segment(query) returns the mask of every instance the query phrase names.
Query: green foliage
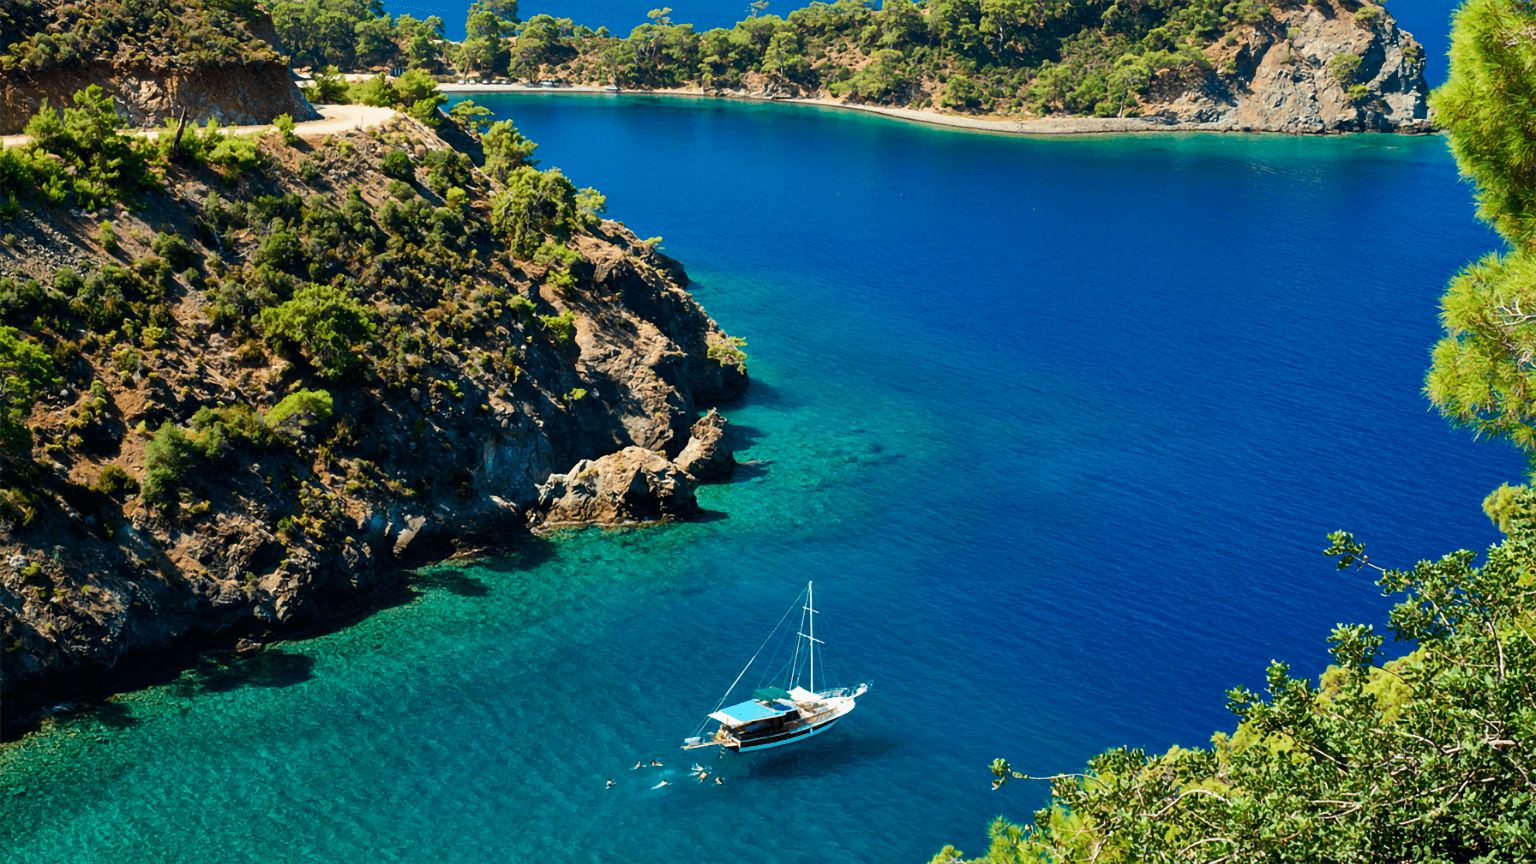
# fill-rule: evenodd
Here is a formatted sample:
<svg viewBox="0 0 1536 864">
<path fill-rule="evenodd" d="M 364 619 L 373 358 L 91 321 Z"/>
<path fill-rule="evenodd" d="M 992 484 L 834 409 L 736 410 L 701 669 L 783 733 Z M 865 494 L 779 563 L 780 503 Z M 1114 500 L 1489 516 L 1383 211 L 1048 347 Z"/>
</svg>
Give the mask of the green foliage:
<svg viewBox="0 0 1536 864">
<path fill-rule="evenodd" d="M 403 151 L 393 150 L 384 155 L 380 164 L 380 171 L 387 177 L 404 181 L 413 180 L 415 175 L 414 165 L 410 159 Z"/>
<path fill-rule="evenodd" d="M 119 248 L 119 242 L 112 222 L 109 220 L 101 222 L 95 235 L 95 239 L 108 254 L 115 254 Z"/>
<path fill-rule="evenodd" d="M 102 468 L 96 480 L 90 488 L 99 494 L 111 498 L 120 498 L 127 495 L 139 493 L 140 487 L 139 481 L 118 464 L 110 463 Z"/>
<path fill-rule="evenodd" d="M 482 138 L 485 155 L 485 173 L 503 183 L 508 183 L 513 174 L 520 169 L 536 166 L 538 161 L 529 159 L 538 145 L 523 137 L 509 121 L 499 121 L 492 124 Z"/>
<path fill-rule="evenodd" d="M 60 383 L 49 354 L 35 341 L 28 338 L 15 328 L 0 325 L 0 452 L 12 456 L 23 454 L 31 442 L 30 432 L 23 422 L 35 399 L 47 388 Z"/>
<path fill-rule="evenodd" d="M 1355 83 L 1358 72 L 1362 61 L 1360 57 L 1352 54 L 1338 54 L 1329 60 L 1328 67 L 1330 75 L 1346 87 Z"/>
<path fill-rule="evenodd" d="M 313 102 L 320 104 L 349 104 L 351 100 L 348 86 L 340 71 L 334 64 L 326 67 L 314 76 L 314 83 L 310 92 Z"/>
<path fill-rule="evenodd" d="M 95 84 L 73 95 L 74 105 L 56 113 L 45 100 L 25 128 L 33 140 L 30 144 L 6 150 L 0 165 L 0 182 L 5 183 L 5 192 L 37 195 L 52 205 L 64 204 L 72 196 L 80 208 L 95 209 L 115 203 L 135 193 L 158 185 L 133 139 L 120 131 L 121 121 L 110 98 Z"/>
<path fill-rule="evenodd" d="M 475 104 L 472 100 L 466 99 L 453 106 L 449 113 L 453 121 L 467 130 L 482 134 L 491 124 L 492 113 L 487 109 Z"/>
<path fill-rule="evenodd" d="M 596 189 L 588 187 L 579 191 L 576 196 L 576 207 L 582 222 L 590 229 L 598 227 L 607 211 L 607 198 Z"/>
<path fill-rule="evenodd" d="M 507 178 L 507 188 L 492 199 L 492 228 L 499 235 L 508 239 L 514 254 L 523 258 L 530 257 L 549 237 L 561 244 L 568 242 L 580 221 L 576 208 L 576 189 L 557 169 L 541 172 L 529 167 L 519 167 Z"/>
<path fill-rule="evenodd" d="M 539 316 L 539 320 L 552 332 L 557 343 L 563 345 L 571 344 L 574 340 L 575 334 L 575 319 L 574 312 L 568 310 L 558 315 Z"/>
<path fill-rule="evenodd" d="M 1521 35 L 1536 22 L 1536 14 L 1518 0 L 1471 0 L 1455 15 L 1451 53 L 1452 67 L 1448 82 L 1432 95 L 1432 103 L 1449 135 L 1451 147 L 1463 172 L 1477 184 L 1480 217 L 1498 229 L 1512 248 L 1506 255 L 1491 254 L 1466 268 L 1451 282 L 1441 302 L 1445 337 L 1436 345 L 1425 391 L 1442 414 L 1481 433 L 1504 437 L 1528 451 L 1536 450 L 1536 379 L 1528 358 L 1536 340 L 1536 321 L 1525 312 L 1536 307 L 1536 265 L 1532 249 L 1536 234 L 1536 134 L 1525 121 L 1536 92 L 1536 49 Z"/>
<path fill-rule="evenodd" d="M 171 502 L 191 466 L 196 453 L 191 440 L 183 431 L 167 421 L 157 430 L 145 449 L 144 477 L 141 484 L 142 496 L 149 503 L 163 506 Z"/>
<path fill-rule="evenodd" d="M 465 155 L 450 149 L 429 150 L 423 160 L 427 181 L 427 186 L 440 195 L 445 195 L 450 188 L 455 187 L 462 189 L 474 184 L 473 162 Z"/>
<path fill-rule="evenodd" d="M 291 147 L 297 144 L 299 139 L 295 131 L 295 123 L 291 114 L 284 113 L 273 119 L 273 126 L 277 129 L 284 144 Z"/>
<path fill-rule="evenodd" d="M 235 66 L 247 63 L 270 63 L 279 60 L 274 47 L 251 37 L 251 27 L 257 23 L 259 13 L 251 0 L 179 0 L 172 15 L 166 3 L 128 0 L 50 4 L 46 10 L 30 0 L 9 0 L 0 6 L 0 46 L 6 46 L 0 57 L 0 73 L 31 75 L 57 68 L 79 67 L 85 62 L 143 63 L 149 56 L 172 66 Z"/>
<path fill-rule="evenodd" d="M 180 271 L 192 266 L 196 262 L 196 257 L 184 239 L 176 234 L 157 232 L 152 239 L 151 246 L 152 250 L 166 261 L 173 269 Z"/>
<path fill-rule="evenodd" d="M 266 414 L 265 423 L 272 430 L 291 437 L 296 437 L 329 422 L 332 416 L 333 402 L 331 394 L 324 390 L 301 390 L 285 397 Z"/>
<path fill-rule="evenodd" d="M 1536 523 L 1531 520 L 1532 493 L 1521 492 L 1525 500 L 1505 542 L 1491 548 L 1480 568 L 1473 552 L 1461 551 L 1404 570 L 1375 567 L 1351 534 L 1334 533 L 1329 550 L 1341 569 L 1371 566 L 1384 595 L 1404 595 L 1388 617 L 1394 636 L 1419 648 L 1401 659 L 1379 665 L 1383 638 L 1366 625 L 1338 625 L 1328 639 L 1334 662 L 1319 684 L 1292 677 L 1285 663 L 1271 663 L 1263 695 L 1240 687 L 1229 691 L 1229 706 L 1241 723 L 1235 736 L 1215 735 L 1211 749 L 1174 748 L 1159 757 L 1123 747 L 1095 756 L 1084 773 L 1049 777 L 1054 803 L 1037 813 L 1032 827 L 995 822 L 985 862 L 1099 860 L 1524 861 L 1536 854 L 1536 801 L 1529 778 L 1536 764 L 1524 744 L 1536 731 L 1529 695 L 1536 686 L 1536 593 L 1530 590 L 1536 568 Z M 1025 776 L 1000 759 L 993 766 L 996 787 Z"/>
<path fill-rule="evenodd" d="M 363 354 L 371 347 L 376 330 L 372 312 L 343 289 L 332 286 L 309 285 L 296 292 L 292 299 L 273 308 L 263 309 L 260 315 L 261 327 L 269 343 L 280 350 L 303 353 L 322 376 L 332 380 L 341 380 L 361 367 Z"/>
<path fill-rule="evenodd" d="M 372 77 L 351 85 L 348 92 L 349 102 L 378 107 L 393 107 L 400 104 L 400 94 L 394 85 L 382 74 Z"/>
<path fill-rule="evenodd" d="M 746 341 L 743 337 L 720 336 L 711 340 L 706 353 L 708 358 L 714 360 L 724 367 L 733 367 L 745 372 L 748 355 L 741 349 L 746 345 Z"/>
</svg>

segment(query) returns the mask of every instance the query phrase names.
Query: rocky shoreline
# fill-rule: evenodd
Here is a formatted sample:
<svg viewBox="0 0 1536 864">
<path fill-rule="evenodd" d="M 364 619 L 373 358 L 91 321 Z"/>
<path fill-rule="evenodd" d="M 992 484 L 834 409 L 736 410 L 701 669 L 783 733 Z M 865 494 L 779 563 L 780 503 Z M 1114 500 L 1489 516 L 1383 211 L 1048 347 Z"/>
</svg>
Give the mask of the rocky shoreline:
<svg viewBox="0 0 1536 864">
<path fill-rule="evenodd" d="M 396 598 L 411 567 L 492 546 L 559 524 L 619 524 L 687 518 L 698 512 L 693 489 L 728 475 L 732 463 L 724 418 L 706 407 L 739 397 L 747 385 L 743 354 L 688 293 L 684 268 L 618 223 L 579 208 L 575 190 L 557 173 L 502 165 L 493 176 L 463 153 L 479 153 L 479 139 L 446 122 L 441 133 L 403 116 L 374 127 L 284 142 L 276 133 L 257 140 L 263 167 L 240 174 L 180 163 L 166 166 L 165 186 L 134 206 L 89 214 L 49 208 L 22 211 L 0 256 L 0 286 L 33 279 L 57 312 L 38 337 L 57 340 L 62 383 L 42 396 L 26 421 L 34 441 L 29 461 L 5 465 L 0 523 L 0 736 L 24 734 L 50 707 L 165 678 L 201 651 L 244 649 L 336 627 Z M 369 323 L 346 375 L 328 375 L 314 345 L 274 343 L 272 326 L 249 308 L 314 291 L 288 273 L 344 287 Z M 129 298 L 121 325 L 94 325 L 83 298 L 106 278 Z M 511 205 L 535 216 L 535 251 L 495 215 Z M 326 401 L 295 415 L 283 406 L 314 392 Z M 264 283 L 282 294 L 262 301 L 248 293 Z M 109 251 L 96 227 L 105 221 L 117 239 Z M 164 488 L 168 457 L 179 474 Z"/>
</svg>

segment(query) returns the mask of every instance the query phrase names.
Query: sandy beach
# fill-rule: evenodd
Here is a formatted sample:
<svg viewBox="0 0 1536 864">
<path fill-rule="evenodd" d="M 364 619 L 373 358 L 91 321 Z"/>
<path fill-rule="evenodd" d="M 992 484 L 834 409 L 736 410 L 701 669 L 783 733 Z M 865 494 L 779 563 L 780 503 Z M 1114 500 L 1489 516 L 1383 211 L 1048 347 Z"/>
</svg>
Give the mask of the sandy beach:
<svg viewBox="0 0 1536 864">
<path fill-rule="evenodd" d="M 635 95 L 674 97 L 706 97 L 789 103 L 870 113 L 910 122 L 1000 134 L 1039 136 L 1050 136 L 1153 132 L 1231 132 L 1248 131 L 1226 124 L 1191 123 L 1137 118 L 1045 118 L 1032 120 L 990 119 L 947 114 L 930 110 L 876 106 L 852 103 L 831 98 L 799 99 L 760 96 L 751 94 L 707 92 L 700 88 L 681 88 L 662 90 L 629 89 L 618 91 L 587 85 L 560 85 L 549 87 L 521 84 L 445 84 L 440 86 L 441 92 L 458 95 L 500 92 L 558 94 L 582 93 L 618 96 Z"/>
</svg>

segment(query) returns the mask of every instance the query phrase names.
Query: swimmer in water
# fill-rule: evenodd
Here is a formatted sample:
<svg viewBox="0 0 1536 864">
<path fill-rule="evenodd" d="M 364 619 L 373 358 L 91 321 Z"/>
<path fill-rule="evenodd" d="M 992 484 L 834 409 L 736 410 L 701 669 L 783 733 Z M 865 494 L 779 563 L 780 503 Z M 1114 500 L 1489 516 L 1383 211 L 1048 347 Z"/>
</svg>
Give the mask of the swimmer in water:
<svg viewBox="0 0 1536 864">
<path fill-rule="evenodd" d="M 654 757 L 649 764 L 653 767 L 662 767 L 662 763 L 657 760 Z"/>
<path fill-rule="evenodd" d="M 724 785 L 722 777 L 716 776 L 715 781 L 715 785 Z"/>
<path fill-rule="evenodd" d="M 643 761 L 637 761 L 636 765 L 631 770 L 637 770 L 643 766 Z"/>
<path fill-rule="evenodd" d="M 610 789 L 614 786 L 614 782 L 611 778 L 607 780 L 607 784 L 606 788 Z"/>
<path fill-rule="evenodd" d="M 654 789 L 658 789 L 665 786 L 670 785 L 669 781 L 663 780 L 651 788 Z"/>
<path fill-rule="evenodd" d="M 698 779 L 698 782 L 703 783 L 706 779 L 709 776 L 707 772 L 701 772 L 697 775 Z"/>
</svg>

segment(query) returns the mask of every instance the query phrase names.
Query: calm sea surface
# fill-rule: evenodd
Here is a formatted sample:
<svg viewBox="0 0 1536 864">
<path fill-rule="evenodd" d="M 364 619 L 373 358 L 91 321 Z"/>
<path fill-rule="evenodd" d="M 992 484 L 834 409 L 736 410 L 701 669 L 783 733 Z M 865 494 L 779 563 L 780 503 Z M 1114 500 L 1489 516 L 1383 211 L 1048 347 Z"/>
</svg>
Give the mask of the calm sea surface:
<svg viewBox="0 0 1536 864">
<path fill-rule="evenodd" d="M 1336 622 L 1383 622 L 1388 605 L 1363 575 L 1338 573 L 1321 553 L 1328 530 L 1353 529 L 1383 562 L 1403 563 L 1496 539 L 1478 504 L 1488 490 L 1523 473 L 1516 454 L 1448 429 L 1419 395 L 1443 283 L 1466 261 L 1494 247 L 1439 138 L 1128 137 L 1040 141 L 960 133 L 827 110 L 716 101 L 533 95 L 486 100 L 541 145 L 543 163 L 607 193 L 611 212 L 688 264 L 697 296 L 729 332 L 748 338 L 754 384 L 746 401 L 726 408 L 747 466 L 736 481 L 701 493 L 716 520 L 661 529 L 581 532 L 507 547 L 503 559 L 424 574 L 411 597 L 338 634 L 285 645 L 250 668 L 202 668 L 0 751 L 0 862 L 89 862 L 926 861 L 945 841 L 979 852 L 990 816 L 1028 817 L 1046 789 L 1023 783 L 990 793 L 987 762 L 999 755 L 1032 774 L 1076 769 L 1104 747 L 1196 745 L 1231 725 L 1222 691 L 1239 683 L 1258 688 L 1271 657 L 1312 675 L 1325 665 L 1324 638 Z M 725 786 L 693 784 L 677 749 L 807 580 L 814 579 L 836 677 L 873 679 L 875 688 L 839 728 L 799 749 L 718 761 Z M 629 770 L 655 755 L 666 767 Z"/>
</svg>

